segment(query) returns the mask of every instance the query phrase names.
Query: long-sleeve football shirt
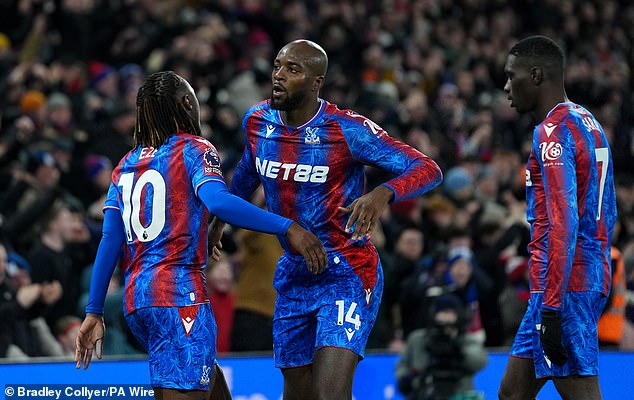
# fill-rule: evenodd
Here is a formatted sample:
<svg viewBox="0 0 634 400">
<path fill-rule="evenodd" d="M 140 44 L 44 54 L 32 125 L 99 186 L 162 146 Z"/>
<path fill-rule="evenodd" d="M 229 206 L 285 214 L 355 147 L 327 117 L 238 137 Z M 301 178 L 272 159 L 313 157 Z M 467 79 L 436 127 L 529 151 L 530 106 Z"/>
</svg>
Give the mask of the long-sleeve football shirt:
<svg viewBox="0 0 634 400">
<path fill-rule="evenodd" d="M 328 252 L 336 251 L 344 255 L 361 278 L 365 287 L 373 287 L 376 275 L 377 251 L 371 243 L 354 243 L 345 228 L 349 215 L 337 209 L 349 205 L 364 193 L 365 185 L 364 166 L 372 165 L 393 173 L 394 177 L 383 184 L 393 191 L 395 202 L 421 195 L 438 185 L 442 179 L 442 173 L 434 161 L 417 150 L 389 136 L 386 131 L 369 119 L 350 110 L 343 110 L 321 98 L 319 109 L 313 117 L 301 126 L 291 127 L 284 123 L 278 110 L 272 109 L 268 100 L 257 104 L 247 111 L 243 120 L 243 129 L 246 135 L 246 147 L 232 179 L 231 192 L 247 200 L 259 184 L 263 184 L 268 210 L 296 221 L 316 235 L 323 243 Z M 279 237 L 286 254 L 293 253 L 285 237 Z"/>
<path fill-rule="evenodd" d="M 549 112 L 546 118 L 534 128 L 532 150 L 526 167 L 527 219 L 531 227 L 530 255 L 529 264 L 531 292 L 544 292 L 543 306 L 552 309 L 560 309 L 564 291 L 597 291 L 607 295 L 610 287 L 610 242 L 617 213 L 613 174 L 612 159 L 608 142 L 600 124 L 585 108 L 570 102 L 559 104 Z"/>
</svg>

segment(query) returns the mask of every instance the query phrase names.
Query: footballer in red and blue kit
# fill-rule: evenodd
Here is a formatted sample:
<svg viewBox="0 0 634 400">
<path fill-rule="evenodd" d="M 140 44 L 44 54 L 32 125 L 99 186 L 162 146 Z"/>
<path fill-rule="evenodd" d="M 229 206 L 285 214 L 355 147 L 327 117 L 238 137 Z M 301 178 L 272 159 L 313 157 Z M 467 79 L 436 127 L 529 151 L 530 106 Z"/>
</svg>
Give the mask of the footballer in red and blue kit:
<svg viewBox="0 0 634 400">
<path fill-rule="evenodd" d="M 176 135 L 166 144 L 156 149 L 139 147 L 123 158 L 112 174 L 112 182 L 104 207 L 117 209 L 122 213 L 128 245 L 124 247 L 121 261 L 126 282 L 124 307 L 126 315 L 139 308 L 151 306 L 184 306 L 208 302 L 208 297 L 203 270 L 207 260 L 207 221 L 210 215 L 203 202 L 198 199 L 196 191 L 205 181 L 214 180 L 223 182 L 219 160 L 216 151 L 205 138 Z M 194 154 L 201 159 L 195 159 L 188 154 Z"/>
<path fill-rule="evenodd" d="M 294 220 L 317 236 L 322 242 L 328 254 L 328 267 L 318 276 L 309 272 L 303 259 L 293 252 L 285 237 L 278 236 L 285 251 L 277 266 L 274 285 L 278 293 L 273 326 L 275 365 L 281 368 L 293 367 L 311 364 L 316 349 L 328 346 L 346 348 L 363 357 L 368 336 L 375 321 L 383 288 L 383 275 L 377 251 L 371 242 L 364 240 L 354 242 L 345 228 L 349 215 L 338 208 L 346 207 L 363 194 L 365 189 L 364 165 L 372 165 L 393 173 L 396 177 L 383 184 L 394 192 L 394 202 L 421 195 L 438 185 L 443 177 L 435 162 L 415 149 L 391 137 L 376 123 L 350 110 L 343 110 L 320 98 L 316 115 L 301 126 L 293 127 L 285 125 L 278 110 L 271 109 L 270 99 L 259 103 L 248 110 L 243 121 L 243 129 L 246 135 L 245 151 L 235 171 L 231 186 L 231 192 L 247 200 L 262 183 L 268 209 L 272 212 Z"/>
<path fill-rule="evenodd" d="M 531 297 L 528 310 L 522 322 L 511 351 L 511 356 L 533 358 L 537 378 L 577 375 L 598 375 L 598 347 L 597 322 L 609 293 L 611 280 L 610 250 L 611 238 L 617 215 L 611 152 L 602 127 L 586 109 L 572 102 L 559 103 L 534 130 L 532 150 L 526 168 L 527 217 L 531 227 L 530 255 L 529 264 Z M 562 367 L 550 362 L 544 355 L 539 337 L 541 307 L 561 312 L 563 345 L 568 354 L 568 360 Z"/>
<path fill-rule="evenodd" d="M 229 193 L 223 178 L 218 154 L 213 145 L 204 138 L 181 132 L 170 136 L 166 143 L 157 148 L 139 146 L 129 152 L 114 169 L 111 183 L 105 203 L 103 235 L 96 257 L 86 313 L 103 314 L 105 294 L 119 255 L 125 282 L 124 311 L 131 330 L 148 351 L 152 387 L 192 390 L 208 390 L 216 353 L 216 325 L 209 301 L 204 271 L 208 255 L 208 221 L 210 213 L 243 227 L 281 235 L 285 233 L 292 221 L 265 211 Z"/>
</svg>

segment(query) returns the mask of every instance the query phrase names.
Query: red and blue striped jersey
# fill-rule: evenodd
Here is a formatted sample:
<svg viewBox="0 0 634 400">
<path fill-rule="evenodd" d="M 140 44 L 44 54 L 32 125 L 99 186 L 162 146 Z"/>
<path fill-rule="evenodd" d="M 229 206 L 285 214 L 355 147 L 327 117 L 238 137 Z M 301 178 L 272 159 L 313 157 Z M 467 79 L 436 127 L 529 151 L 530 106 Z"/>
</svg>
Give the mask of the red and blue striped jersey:
<svg viewBox="0 0 634 400">
<path fill-rule="evenodd" d="M 349 214 L 341 212 L 338 207 L 347 206 L 364 193 L 365 185 L 364 165 L 372 165 L 389 171 L 396 176 L 384 184 L 394 192 L 394 202 L 423 194 L 438 185 L 442 179 L 441 171 L 435 162 L 417 150 L 389 136 L 386 131 L 372 121 L 350 110 L 341 110 L 335 105 L 320 99 L 320 106 L 316 114 L 303 125 L 295 127 L 285 125 L 278 110 L 272 110 L 268 100 L 260 102 L 248 110 L 243 120 L 243 129 L 246 135 L 245 150 L 233 177 L 231 191 L 247 200 L 259 184 L 263 184 L 268 210 L 294 220 L 320 238 L 328 252 L 336 251 L 345 255 L 355 270 L 359 267 L 371 267 L 368 276 L 376 277 L 377 252 L 371 243 L 353 243 L 350 233 L 344 231 Z M 280 237 L 281 244 L 287 254 L 292 252 L 285 237 Z M 372 283 L 364 281 L 364 286 Z"/>
<path fill-rule="evenodd" d="M 209 141 L 201 137 L 180 132 L 170 137 L 167 143 L 156 149 L 149 147 L 138 147 L 126 154 L 113 171 L 112 180 L 104 207 L 119 210 L 124 223 L 126 240 L 120 260 L 125 279 L 124 309 L 127 315 L 138 308 L 150 306 L 183 306 L 207 302 L 208 297 L 203 270 L 207 260 L 207 234 L 209 213 L 202 201 L 197 197 L 197 190 L 205 182 L 212 180 L 224 181 L 217 151 Z"/>
<path fill-rule="evenodd" d="M 543 306 L 559 310 L 564 291 L 596 291 L 608 295 L 610 287 L 610 242 L 617 213 L 611 152 L 603 129 L 590 112 L 575 103 L 559 103 L 534 130 L 532 150 L 527 164 L 526 175 L 527 203 L 527 219 L 531 227 L 530 256 L 529 263 L 531 291 L 544 293 Z"/>
</svg>

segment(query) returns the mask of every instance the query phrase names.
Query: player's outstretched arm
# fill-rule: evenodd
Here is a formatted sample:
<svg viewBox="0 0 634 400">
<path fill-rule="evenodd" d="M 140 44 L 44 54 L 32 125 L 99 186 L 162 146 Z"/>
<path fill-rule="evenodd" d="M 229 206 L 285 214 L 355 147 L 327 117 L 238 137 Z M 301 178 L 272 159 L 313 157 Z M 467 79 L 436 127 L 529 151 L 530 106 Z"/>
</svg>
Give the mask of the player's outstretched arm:
<svg viewBox="0 0 634 400">
<path fill-rule="evenodd" d="M 297 222 L 293 222 L 288 229 L 286 233 L 287 238 L 294 249 L 298 251 L 305 259 L 309 270 L 313 273 L 317 274 L 323 271 L 327 266 L 327 255 L 322 243 L 314 234 L 301 227 Z"/>
<path fill-rule="evenodd" d="M 316 236 L 291 220 L 264 210 L 228 192 L 224 183 L 216 181 L 209 181 L 202 184 L 198 192 L 200 198 L 212 214 L 223 221 L 245 228 L 262 232 L 282 235 L 286 235 L 291 244 L 305 259 L 311 272 L 319 273 L 326 267 L 327 261 L 326 253 L 322 243 Z M 213 241 L 219 241 L 219 237 L 213 237 Z"/>
<path fill-rule="evenodd" d="M 102 315 L 90 313 L 87 313 L 85 318 L 81 325 L 77 336 L 75 345 L 76 349 L 75 357 L 76 367 L 78 369 L 82 367 L 82 363 L 84 370 L 88 368 L 92 359 L 93 354 L 93 350 L 95 350 L 97 358 L 101 360 L 102 356 L 103 341 L 105 334 L 105 324 Z"/>
</svg>

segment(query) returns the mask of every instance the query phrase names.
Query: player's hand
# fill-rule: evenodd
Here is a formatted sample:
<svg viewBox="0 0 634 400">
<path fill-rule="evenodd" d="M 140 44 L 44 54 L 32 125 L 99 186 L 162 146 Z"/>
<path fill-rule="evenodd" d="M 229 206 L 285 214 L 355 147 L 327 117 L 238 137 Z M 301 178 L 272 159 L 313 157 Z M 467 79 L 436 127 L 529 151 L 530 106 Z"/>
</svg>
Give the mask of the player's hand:
<svg viewBox="0 0 634 400">
<path fill-rule="evenodd" d="M 75 343 L 76 351 L 74 360 L 75 360 L 77 369 L 81 368 L 82 364 L 84 370 L 88 368 L 92 359 L 93 349 L 95 349 L 97 358 L 101 360 L 102 356 L 103 341 L 105 334 L 105 324 L 102 315 L 90 313 L 87 313 L 85 318 L 80 327 Z"/>
<path fill-rule="evenodd" d="M 208 247 L 209 255 L 212 259 L 216 261 L 220 261 L 220 255 L 221 257 L 220 249 L 222 249 L 222 245 L 221 240 L 225 226 L 225 222 L 221 221 L 216 217 L 214 217 L 210 225 L 208 235 Z"/>
<path fill-rule="evenodd" d="M 292 247 L 300 253 L 304 258 L 307 264 L 309 270 L 313 273 L 317 274 L 323 271 L 327 266 L 327 255 L 324 247 L 321 241 L 312 233 L 308 231 L 295 222 L 293 222 L 288 229 L 286 233 L 286 236 Z"/>
<path fill-rule="evenodd" d="M 555 364 L 560 366 L 566 363 L 568 357 L 565 349 L 562 343 L 561 320 L 561 313 L 550 309 L 542 308 L 541 313 L 541 323 L 540 338 L 545 355 Z"/>
<path fill-rule="evenodd" d="M 370 192 L 356 199 L 348 207 L 339 207 L 340 210 L 347 213 L 351 213 L 346 224 L 345 231 L 349 233 L 352 231 L 352 240 L 357 241 L 361 240 L 372 231 L 375 224 L 385 209 L 389 201 L 393 198 L 393 191 L 386 186 L 380 185 Z"/>
</svg>

